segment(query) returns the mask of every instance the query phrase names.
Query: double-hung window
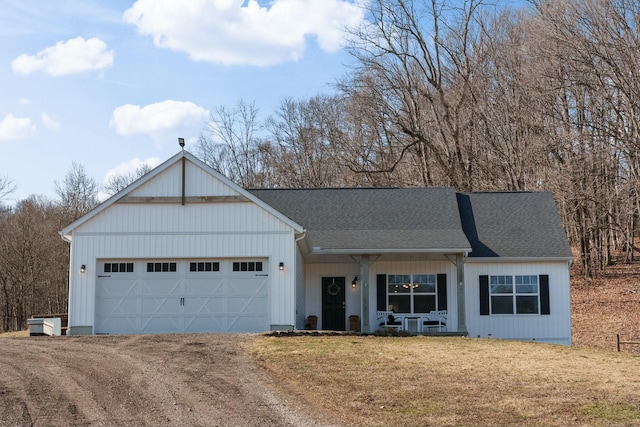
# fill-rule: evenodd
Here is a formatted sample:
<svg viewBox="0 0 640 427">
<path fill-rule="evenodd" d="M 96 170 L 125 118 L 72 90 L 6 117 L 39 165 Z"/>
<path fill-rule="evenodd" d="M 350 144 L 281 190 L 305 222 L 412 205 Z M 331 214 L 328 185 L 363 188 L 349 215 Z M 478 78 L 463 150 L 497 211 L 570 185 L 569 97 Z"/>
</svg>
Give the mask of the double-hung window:
<svg viewBox="0 0 640 427">
<path fill-rule="evenodd" d="M 489 277 L 490 314 L 540 314 L 540 292 L 538 276 L 532 275 L 498 275 Z"/>
</svg>

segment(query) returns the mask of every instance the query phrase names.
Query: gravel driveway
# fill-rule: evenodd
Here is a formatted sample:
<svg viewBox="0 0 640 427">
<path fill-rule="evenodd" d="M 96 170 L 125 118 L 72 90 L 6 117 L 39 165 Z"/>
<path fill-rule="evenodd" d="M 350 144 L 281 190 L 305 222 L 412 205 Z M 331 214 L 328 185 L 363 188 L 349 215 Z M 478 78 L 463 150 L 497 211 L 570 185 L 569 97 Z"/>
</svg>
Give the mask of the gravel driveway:
<svg viewBox="0 0 640 427">
<path fill-rule="evenodd" d="M 199 335 L 174 335 L 8 338 L 0 340 L 0 426 L 145 426 L 181 425 L 196 426 L 309 426 L 329 425 L 326 415 L 310 414 L 310 406 L 274 383 L 263 369 L 255 365 L 245 349 L 252 335 L 203 334 Z"/>
</svg>

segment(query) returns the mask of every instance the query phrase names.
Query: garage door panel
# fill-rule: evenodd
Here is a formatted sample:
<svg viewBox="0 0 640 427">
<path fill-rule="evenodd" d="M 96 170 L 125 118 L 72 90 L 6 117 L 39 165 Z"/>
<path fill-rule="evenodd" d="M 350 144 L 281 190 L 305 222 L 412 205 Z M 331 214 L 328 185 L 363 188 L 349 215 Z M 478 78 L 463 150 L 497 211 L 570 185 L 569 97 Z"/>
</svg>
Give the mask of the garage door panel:
<svg viewBox="0 0 640 427">
<path fill-rule="evenodd" d="M 184 293 L 184 287 L 182 281 L 175 278 L 163 278 L 150 278 L 141 283 L 141 295 L 156 295 L 179 296 Z"/>
<path fill-rule="evenodd" d="M 184 291 L 187 295 L 191 294 L 198 295 L 214 295 L 218 294 L 223 295 L 226 293 L 226 288 L 222 279 L 218 278 L 214 278 L 204 279 L 201 278 L 197 279 L 188 279 L 185 283 Z"/>
<path fill-rule="evenodd" d="M 141 333 L 158 333 L 158 331 L 163 331 L 160 333 L 178 333 L 183 332 L 182 323 L 182 318 L 179 316 L 155 316 L 151 317 L 141 317 Z"/>
<path fill-rule="evenodd" d="M 136 312 L 138 308 L 138 299 L 128 297 L 130 298 L 104 298 L 101 304 L 96 305 L 96 316 L 108 316 L 119 315 Z"/>
<path fill-rule="evenodd" d="M 147 297 L 141 299 L 141 314 L 155 314 L 159 315 L 166 314 L 172 314 L 179 315 L 182 311 L 179 298 L 174 296 L 167 297 L 151 298 Z"/>
<path fill-rule="evenodd" d="M 107 281 L 103 280 L 97 280 L 97 288 L 96 290 L 99 295 L 108 296 L 121 296 L 134 295 L 138 294 L 139 281 L 128 279 L 112 279 Z"/>
<path fill-rule="evenodd" d="M 226 309 L 226 297 L 206 297 L 186 297 L 184 306 L 186 312 L 194 314 L 202 314 L 206 313 L 213 314 L 217 314 L 224 313 Z"/>
<path fill-rule="evenodd" d="M 228 300 L 228 313 L 258 313 L 262 315 L 266 314 L 268 301 L 267 298 L 237 298 L 230 297 Z"/>
<path fill-rule="evenodd" d="M 106 332 L 114 334 L 129 334 L 138 332 L 138 323 L 139 319 L 136 317 L 111 317 L 100 319 L 100 322 L 96 324 L 95 333 L 104 333 Z"/>
<path fill-rule="evenodd" d="M 267 330 L 269 326 L 266 321 L 262 318 L 253 316 L 238 316 L 236 317 L 229 317 L 229 330 L 240 332 L 253 332 L 257 330 Z"/>
<path fill-rule="evenodd" d="M 254 277 L 252 278 L 236 278 L 230 279 L 228 284 L 227 289 L 228 294 L 236 294 L 257 295 L 265 293 L 266 281 L 264 277 Z"/>
<path fill-rule="evenodd" d="M 95 333 L 129 334 L 136 333 L 224 332 L 252 332 L 268 330 L 269 282 L 267 275 L 251 271 L 232 271 L 233 260 L 219 261 L 219 271 L 190 271 L 190 261 L 175 260 L 176 270 L 169 272 L 147 269 L 147 263 L 157 264 L 156 260 L 137 261 L 133 272 L 117 272 L 97 278 L 96 287 L 96 306 Z M 266 269 L 267 261 L 263 259 L 262 264 Z M 123 262 L 115 260 L 108 263 Z"/>
<path fill-rule="evenodd" d="M 196 333 L 216 331 L 223 332 L 228 332 L 227 323 L 227 317 L 211 315 L 209 316 L 203 316 L 193 317 L 189 319 L 185 319 L 185 332 L 190 333 Z"/>
</svg>

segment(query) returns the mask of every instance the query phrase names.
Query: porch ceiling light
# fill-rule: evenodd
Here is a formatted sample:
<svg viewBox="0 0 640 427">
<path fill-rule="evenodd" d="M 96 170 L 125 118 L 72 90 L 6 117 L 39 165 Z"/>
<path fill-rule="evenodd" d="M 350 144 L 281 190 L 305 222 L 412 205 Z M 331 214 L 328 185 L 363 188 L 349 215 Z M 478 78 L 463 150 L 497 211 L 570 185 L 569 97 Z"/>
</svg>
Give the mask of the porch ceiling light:
<svg viewBox="0 0 640 427">
<path fill-rule="evenodd" d="M 86 265 L 82 264 L 80 270 L 81 273 L 85 273 L 86 269 Z"/>
<path fill-rule="evenodd" d="M 358 279 L 358 278 L 356 275 L 351 283 L 351 287 L 354 288 L 356 288 L 356 283 Z"/>
<path fill-rule="evenodd" d="M 281 262 L 279 264 L 279 270 L 282 271 L 284 270 L 284 264 L 285 263 Z"/>
</svg>

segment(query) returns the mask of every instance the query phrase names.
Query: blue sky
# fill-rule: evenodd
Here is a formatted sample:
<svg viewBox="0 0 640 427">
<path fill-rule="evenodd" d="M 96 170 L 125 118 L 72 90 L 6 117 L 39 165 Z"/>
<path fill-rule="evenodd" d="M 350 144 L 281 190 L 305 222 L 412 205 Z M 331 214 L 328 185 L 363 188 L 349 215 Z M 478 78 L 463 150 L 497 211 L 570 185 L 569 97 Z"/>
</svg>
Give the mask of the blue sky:
<svg viewBox="0 0 640 427">
<path fill-rule="evenodd" d="M 332 93 L 332 83 L 348 71 L 345 65 L 351 59 L 341 47 L 344 41 L 343 26 L 357 24 L 362 18 L 362 10 L 351 0 L 117 0 L 103 1 L 81 0 L 3 0 L 0 7 L 0 177 L 7 176 L 19 189 L 2 202 L 10 204 L 34 194 L 55 197 L 54 181 L 62 181 L 74 161 L 84 166 L 88 174 L 101 184 L 112 174 L 133 171 L 142 163 L 155 165 L 178 152 L 177 137 L 185 137 L 189 149 L 200 134 L 207 119 L 220 106 L 232 107 L 240 100 L 256 103 L 262 119 L 274 111 L 283 97 L 302 99 L 321 93 Z"/>
</svg>

